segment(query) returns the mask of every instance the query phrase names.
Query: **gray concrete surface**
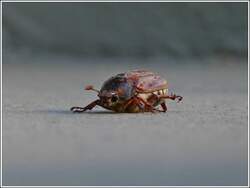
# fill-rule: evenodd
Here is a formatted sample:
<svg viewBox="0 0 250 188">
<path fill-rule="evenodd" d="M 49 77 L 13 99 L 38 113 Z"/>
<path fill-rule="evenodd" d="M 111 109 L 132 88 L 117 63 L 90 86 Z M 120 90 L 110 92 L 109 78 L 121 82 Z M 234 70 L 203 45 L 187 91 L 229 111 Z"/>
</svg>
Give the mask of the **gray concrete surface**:
<svg viewBox="0 0 250 188">
<path fill-rule="evenodd" d="M 145 60 L 131 59 L 81 59 L 65 57 L 45 57 L 22 58 L 12 55 L 4 58 L 3 71 L 3 185 L 10 185 L 226 185 L 247 185 L 247 62 L 240 59 L 181 60 L 183 65 L 176 65 L 176 61 L 169 59 L 149 59 Z M 118 114 L 107 111 L 101 108 L 97 108 L 90 112 L 82 114 L 73 114 L 68 110 L 73 105 L 85 105 L 96 98 L 95 93 L 83 91 L 85 84 L 93 84 L 98 88 L 104 80 L 113 74 L 135 68 L 145 68 L 159 73 L 170 81 L 170 89 L 185 97 L 183 103 L 178 104 L 168 101 L 169 112 L 165 113 L 153 114 L 149 113 L 141 114 Z"/>
</svg>

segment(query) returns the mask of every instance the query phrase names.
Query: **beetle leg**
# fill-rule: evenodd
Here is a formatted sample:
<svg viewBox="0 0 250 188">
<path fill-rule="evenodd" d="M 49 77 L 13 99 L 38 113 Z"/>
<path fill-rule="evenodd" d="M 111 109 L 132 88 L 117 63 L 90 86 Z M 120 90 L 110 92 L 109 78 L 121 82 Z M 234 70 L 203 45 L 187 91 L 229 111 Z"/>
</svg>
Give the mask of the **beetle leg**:
<svg viewBox="0 0 250 188">
<path fill-rule="evenodd" d="M 136 98 L 134 97 L 129 100 L 127 102 L 124 106 L 124 112 L 128 110 L 127 109 L 131 106 L 135 105 L 142 111 L 144 111 L 144 109 L 141 104 L 141 102 Z"/>
<path fill-rule="evenodd" d="M 159 101 L 162 99 L 160 97 L 155 94 L 153 94 L 146 100 L 151 104 L 155 103 L 153 102 L 155 101 Z M 161 112 L 166 112 L 167 111 L 167 107 L 165 102 L 163 102 L 160 104 L 162 108 L 162 110 L 157 110 Z"/>
<path fill-rule="evenodd" d="M 124 112 L 127 108 L 127 107 L 133 103 L 134 103 L 134 98 L 132 98 L 128 100 L 124 106 Z"/>
<path fill-rule="evenodd" d="M 164 99 L 169 99 L 173 100 L 177 99 L 177 102 L 179 102 L 184 98 L 182 96 L 176 95 L 171 93 L 170 95 L 165 95 L 159 96 L 159 98 Z"/>
<path fill-rule="evenodd" d="M 160 112 L 161 112 L 161 111 L 155 108 L 153 107 L 155 106 L 153 106 L 147 102 L 142 99 L 138 97 L 136 97 L 136 99 L 142 102 L 145 106 L 145 111 L 148 112 L 157 112 L 155 111 Z"/>
<path fill-rule="evenodd" d="M 134 96 L 132 99 L 130 99 L 124 107 L 124 112 L 131 112 L 131 111 L 131 110 L 128 109 L 132 106 L 137 106 L 140 110 L 144 110 L 143 109 L 140 104 L 140 100 L 139 102 Z M 132 111 L 132 113 L 133 111 L 132 109 Z"/>
<path fill-rule="evenodd" d="M 167 111 L 167 107 L 165 102 L 164 102 L 160 104 L 162 105 L 161 106 L 163 110 L 162 111 L 162 112 L 166 112 Z"/>
<path fill-rule="evenodd" d="M 136 97 L 134 97 L 129 100 L 127 102 L 124 106 L 124 112 L 129 112 L 129 110 L 130 112 L 129 107 L 134 105 L 138 107 L 139 108 L 141 112 L 150 111 L 152 110 L 150 110 L 144 105 L 145 107 L 142 106 L 142 101 L 141 103 L 140 98 Z"/>
<path fill-rule="evenodd" d="M 75 113 L 79 113 L 83 112 L 87 110 L 91 110 L 93 108 L 97 105 L 99 105 L 100 100 L 96 100 L 94 101 L 88 105 L 84 107 L 72 107 L 70 110 Z"/>
</svg>

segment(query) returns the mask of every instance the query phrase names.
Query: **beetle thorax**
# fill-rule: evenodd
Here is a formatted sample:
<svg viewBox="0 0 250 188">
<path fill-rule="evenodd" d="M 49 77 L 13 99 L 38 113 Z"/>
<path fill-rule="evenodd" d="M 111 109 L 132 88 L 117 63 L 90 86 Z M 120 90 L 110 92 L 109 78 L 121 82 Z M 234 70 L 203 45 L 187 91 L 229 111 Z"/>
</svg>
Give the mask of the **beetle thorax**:
<svg viewBox="0 0 250 188">
<path fill-rule="evenodd" d="M 115 109 L 115 111 L 119 111 L 120 108 L 122 108 L 123 104 L 132 97 L 134 96 L 134 92 L 133 87 L 128 81 L 127 83 L 127 79 L 123 77 L 119 77 L 115 76 L 117 77 L 112 77 L 104 83 L 102 87 L 98 96 L 100 97 L 100 100 L 102 104 L 105 108 L 112 109 L 112 110 Z"/>
</svg>

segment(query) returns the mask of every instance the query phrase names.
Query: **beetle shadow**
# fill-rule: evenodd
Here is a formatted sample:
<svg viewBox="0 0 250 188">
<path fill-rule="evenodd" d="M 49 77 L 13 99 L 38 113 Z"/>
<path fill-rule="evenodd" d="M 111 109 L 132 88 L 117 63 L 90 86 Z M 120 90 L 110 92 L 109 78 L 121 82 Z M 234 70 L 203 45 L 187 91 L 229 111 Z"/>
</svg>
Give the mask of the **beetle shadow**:
<svg viewBox="0 0 250 188">
<path fill-rule="evenodd" d="M 108 111 L 102 110 L 104 111 L 86 111 L 81 113 L 75 113 L 70 111 L 71 114 L 75 115 L 76 114 L 76 115 L 79 114 L 79 115 L 84 114 L 118 114 L 116 112 Z"/>
<path fill-rule="evenodd" d="M 69 110 L 63 109 L 45 109 L 41 110 L 37 110 L 32 112 L 32 113 L 41 114 L 46 114 L 61 115 L 78 115 L 91 114 L 89 115 L 94 114 L 92 115 L 97 114 L 117 114 L 117 113 L 110 111 L 104 111 L 106 110 L 100 111 L 88 111 L 80 113 L 75 113 Z"/>
<path fill-rule="evenodd" d="M 71 109 L 35 109 L 37 110 L 27 111 L 19 111 L 19 113 L 32 114 L 36 114 L 53 115 L 87 115 L 109 115 L 126 114 L 139 114 L 137 113 L 132 113 L 120 112 L 116 112 L 105 110 L 99 110 L 87 111 L 80 113 L 75 113 L 71 111 L 69 110 Z M 171 113 L 180 113 L 180 111 L 171 111 Z M 142 114 L 153 114 L 149 112 L 144 112 L 146 113 L 139 113 Z M 164 113 L 152 113 L 155 114 L 166 114 Z"/>
</svg>

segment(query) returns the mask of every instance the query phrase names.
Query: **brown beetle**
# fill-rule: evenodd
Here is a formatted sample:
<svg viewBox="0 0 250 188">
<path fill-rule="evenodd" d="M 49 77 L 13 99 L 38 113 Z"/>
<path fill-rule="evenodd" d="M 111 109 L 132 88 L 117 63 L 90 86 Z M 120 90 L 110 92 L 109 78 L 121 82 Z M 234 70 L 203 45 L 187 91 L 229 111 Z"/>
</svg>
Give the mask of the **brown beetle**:
<svg viewBox="0 0 250 188">
<path fill-rule="evenodd" d="M 92 90 L 97 92 L 99 99 L 94 101 L 85 107 L 72 107 L 71 111 L 80 113 L 85 111 L 90 110 L 97 105 L 101 106 L 104 108 L 117 112 L 126 112 L 130 113 L 147 112 L 157 112 L 155 111 L 163 112 L 167 112 L 167 107 L 164 99 L 169 99 L 181 101 L 183 97 L 174 94 L 168 95 L 167 81 L 163 79 L 159 76 L 151 72 L 142 70 L 135 70 L 129 72 L 118 74 L 105 81 L 100 91 L 96 90 L 90 85 L 85 88 L 87 90 Z M 161 110 L 156 108 L 160 104 L 162 108 Z"/>
</svg>

